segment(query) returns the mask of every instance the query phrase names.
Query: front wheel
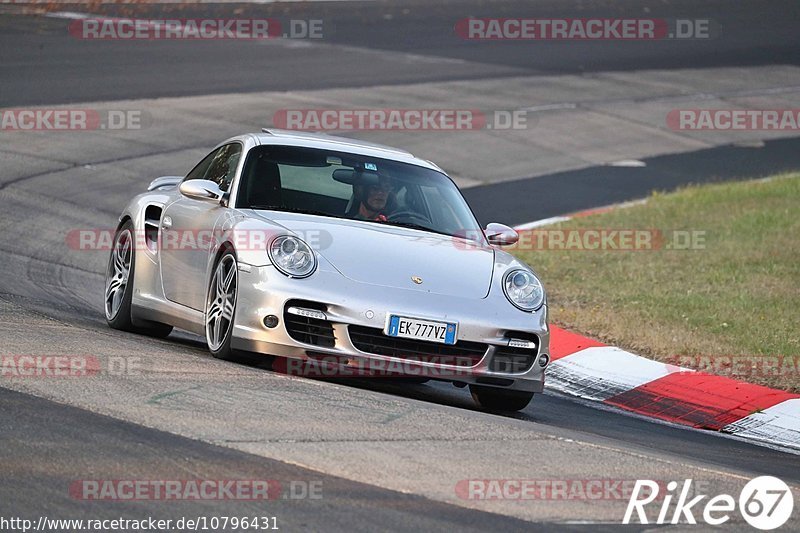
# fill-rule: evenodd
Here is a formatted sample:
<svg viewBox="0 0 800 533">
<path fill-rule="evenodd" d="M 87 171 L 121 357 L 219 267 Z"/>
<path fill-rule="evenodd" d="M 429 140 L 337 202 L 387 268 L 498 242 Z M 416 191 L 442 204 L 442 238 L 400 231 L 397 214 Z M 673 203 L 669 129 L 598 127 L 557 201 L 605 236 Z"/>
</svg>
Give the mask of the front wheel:
<svg viewBox="0 0 800 533">
<path fill-rule="evenodd" d="M 530 402 L 534 396 L 533 392 L 502 389 L 477 385 L 470 385 L 470 391 L 473 399 L 480 408 L 492 411 L 518 411 L 524 409 Z"/>
<path fill-rule="evenodd" d="M 206 304 L 205 323 L 206 339 L 212 355 L 216 358 L 226 360 L 237 360 L 237 355 L 231 348 L 232 333 L 238 293 L 238 267 L 235 255 L 230 251 L 226 251 L 217 263 L 209 285 Z"/>
<path fill-rule="evenodd" d="M 111 328 L 130 332 L 139 333 L 162 338 L 168 336 L 173 328 L 169 325 L 153 322 L 138 321 L 134 324 L 131 314 L 131 305 L 134 286 L 135 260 L 135 242 L 133 236 L 133 223 L 129 219 L 116 233 L 107 268 L 104 298 L 104 309 L 107 322 Z"/>
</svg>

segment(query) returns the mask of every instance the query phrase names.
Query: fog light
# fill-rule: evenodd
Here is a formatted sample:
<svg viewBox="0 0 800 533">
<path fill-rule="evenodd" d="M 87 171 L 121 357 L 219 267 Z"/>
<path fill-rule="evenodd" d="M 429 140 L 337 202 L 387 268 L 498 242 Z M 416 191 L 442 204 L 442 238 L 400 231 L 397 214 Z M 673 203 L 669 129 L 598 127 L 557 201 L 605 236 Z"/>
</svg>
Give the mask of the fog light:
<svg viewBox="0 0 800 533">
<path fill-rule="evenodd" d="M 549 362 L 550 359 L 548 354 L 541 354 L 538 360 L 539 366 L 543 368 L 546 367 Z"/>
<path fill-rule="evenodd" d="M 268 328 L 274 328 L 279 324 L 279 320 L 277 316 L 273 315 L 269 315 L 265 317 L 263 321 L 264 325 Z"/>
</svg>

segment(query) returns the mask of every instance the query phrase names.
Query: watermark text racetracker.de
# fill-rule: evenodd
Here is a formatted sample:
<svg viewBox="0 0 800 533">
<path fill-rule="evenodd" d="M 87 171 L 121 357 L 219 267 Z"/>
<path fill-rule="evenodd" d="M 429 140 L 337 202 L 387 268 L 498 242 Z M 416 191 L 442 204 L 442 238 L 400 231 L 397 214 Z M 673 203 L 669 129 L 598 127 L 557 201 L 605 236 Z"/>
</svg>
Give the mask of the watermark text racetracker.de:
<svg viewBox="0 0 800 533">
<path fill-rule="evenodd" d="M 265 250 L 273 239 L 286 233 L 275 229 L 236 229 L 232 230 L 210 229 L 179 229 L 161 230 L 157 235 L 148 230 L 135 230 L 132 242 L 135 250 L 159 251 L 193 251 L 210 250 L 216 243 L 229 242 L 239 251 L 258 251 Z M 96 229 L 72 229 L 65 234 L 65 242 L 68 248 L 75 251 L 109 251 L 113 248 L 116 229 L 108 228 Z M 316 251 L 326 250 L 333 242 L 333 235 L 325 230 L 299 228 L 292 231 Z"/>
<path fill-rule="evenodd" d="M 151 122 L 150 114 L 141 110 L 121 109 L 104 110 L 90 109 L 66 109 L 62 108 L 54 109 L 31 108 L 27 109 L 0 109 L 0 132 L 39 131 L 65 131 L 63 132 L 104 130 L 111 131 L 140 130 L 149 126 Z"/>
<path fill-rule="evenodd" d="M 73 481 L 68 487 L 70 498 L 81 500 L 108 501 L 118 502 L 123 501 L 243 501 L 290 500 L 319 500 L 323 498 L 323 481 L 319 480 L 236 479 L 83 479 Z"/>
<path fill-rule="evenodd" d="M 314 131 L 334 131 L 338 130 L 351 131 L 382 130 L 431 131 L 469 131 L 486 129 L 507 130 L 523 130 L 529 128 L 527 110 L 505 110 L 483 111 L 476 109 L 396 109 L 384 108 L 362 109 L 327 109 L 280 109 L 272 117 L 273 125 L 277 128 L 289 130 Z"/>
<path fill-rule="evenodd" d="M 280 358 L 273 363 L 273 371 L 294 377 L 317 379 L 353 379 L 391 378 L 448 379 L 481 375 L 474 368 L 478 361 L 467 355 L 443 355 L 433 356 L 411 353 L 404 354 L 397 354 L 393 360 L 388 360 L 336 355 L 318 355 L 308 359 Z M 496 363 L 496 371 L 511 371 Z"/>
<path fill-rule="evenodd" d="M 677 131 L 800 131 L 800 108 L 772 109 L 704 109 L 692 108 L 690 109 L 673 109 L 665 116 L 668 128 Z"/>
<path fill-rule="evenodd" d="M 571 229 L 549 228 L 536 228 L 518 230 L 518 241 L 506 249 L 513 251 L 594 251 L 598 252 L 611 251 L 627 252 L 642 251 L 659 251 L 702 250 L 706 249 L 707 230 L 679 229 L 667 230 L 648 228 L 579 228 Z M 480 234 L 476 231 L 462 231 L 454 240 L 455 246 L 467 249 L 480 249 Z"/>
<path fill-rule="evenodd" d="M 489 501 L 569 501 L 573 500 L 590 501 L 626 501 L 633 495 L 637 479 L 627 479 L 597 478 L 591 479 L 530 479 L 465 479 L 457 482 L 455 488 L 456 495 L 460 498 L 466 500 Z M 666 481 L 660 484 L 666 485 Z"/>
<path fill-rule="evenodd" d="M 680 368 L 692 368 L 698 371 L 746 380 L 757 378 L 786 378 L 791 377 L 797 380 L 800 376 L 800 355 L 715 355 L 703 354 L 701 355 L 675 355 L 667 357 L 664 362 Z M 723 327 L 728 327 L 728 323 L 723 322 Z"/>
<path fill-rule="evenodd" d="M 532 41 L 539 40 L 624 40 L 628 41 L 678 39 L 708 39 L 720 34 L 717 26 L 711 19 L 619 18 L 466 18 L 456 21 L 454 32 L 460 38 L 473 41 L 524 40 Z"/>
<path fill-rule="evenodd" d="M 139 374 L 143 368 L 142 359 L 138 356 L 111 356 L 100 358 L 94 355 L 50 354 L 0 354 L 0 379 L 39 379 L 62 378 L 78 378 L 93 377 L 101 374 L 105 375 L 116 376 Z"/>
<path fill-rule="evenodd" d="M 124 18 L 80 18 L 70 21 L 68 28 L 69 33 L 75 38 L 83 40 L 184 40 L 192 41 L 203 40 L 259 40 L 280 38 L 291 39 L 323 39 L 323 19 L 298 19 L 282 20 L 274 18 L 247 19 L 243 18 L 221 19 L 211 18 L 189 19 L 146 19 Z"/>
</svg>

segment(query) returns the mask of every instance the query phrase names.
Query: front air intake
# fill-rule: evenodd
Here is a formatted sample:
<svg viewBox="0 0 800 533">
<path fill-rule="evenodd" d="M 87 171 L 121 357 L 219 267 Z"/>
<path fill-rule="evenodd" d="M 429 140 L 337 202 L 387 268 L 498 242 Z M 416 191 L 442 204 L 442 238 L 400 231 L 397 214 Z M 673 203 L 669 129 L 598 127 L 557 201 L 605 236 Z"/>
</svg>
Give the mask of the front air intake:
<svg viewBox="0 0 800 533">
<path fill-rule="evenodd" d="M 453 345 L 387 336 L 381 329 L 352 325 L 348 329 L 351 341 L 356 348 L 362 352 L 410 360 L 424 361 L 439 364 L 458 366 L 474 366 L 483 358 L 488 348 L 486 344 L 474 342 L 460 341 Z"/>
<path fill-rule="evenodd" d="M 538 353 L 539 341 L 538 337 L 534 334 L 522 332 L 507 332 L 506 336 L 508 339 L 507 344 L 503 346 L 496 346 L 494 354 L 490 362 L 489 367 L 492 372 L 507 373 L 512 374 L 523 373 L 529 370 L 533 365 L 536 359 Z"/>
<path fill-rule="evenodd" d="M 327 307 L 323 304 L 316 302 L 297 300 L 289 300 L 284 309 L 284 322 L 287 332 L 292 339 L 302 343 L 320 347 L 333 348 L 337 343 L 332 324 L 325 314 Z"/>
</svg>

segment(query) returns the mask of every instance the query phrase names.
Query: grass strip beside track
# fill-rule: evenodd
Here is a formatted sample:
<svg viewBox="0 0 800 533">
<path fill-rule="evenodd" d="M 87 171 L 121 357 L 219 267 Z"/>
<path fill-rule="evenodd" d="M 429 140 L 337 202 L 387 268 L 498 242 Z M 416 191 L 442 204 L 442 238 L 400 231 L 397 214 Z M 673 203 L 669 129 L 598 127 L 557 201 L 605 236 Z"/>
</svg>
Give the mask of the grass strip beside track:
<svg viewBox="0 0 800 533">
<path fill-rule="evenodd" d="M 800 173 L 766 180 L 687 187 L 671 194 L 655 193 L 643 204 L 578 218 L 534 230 L 510 250 L 538 271 L 548 292 L 551 322 L 642 355 L 750 382 L 800 392 Z M 598 230 L 631 230 L 640 237 L 640 245 L 613 247 L 626 242 L 618 236 L 604 243 L 595 238 Z"/>
</svg>

